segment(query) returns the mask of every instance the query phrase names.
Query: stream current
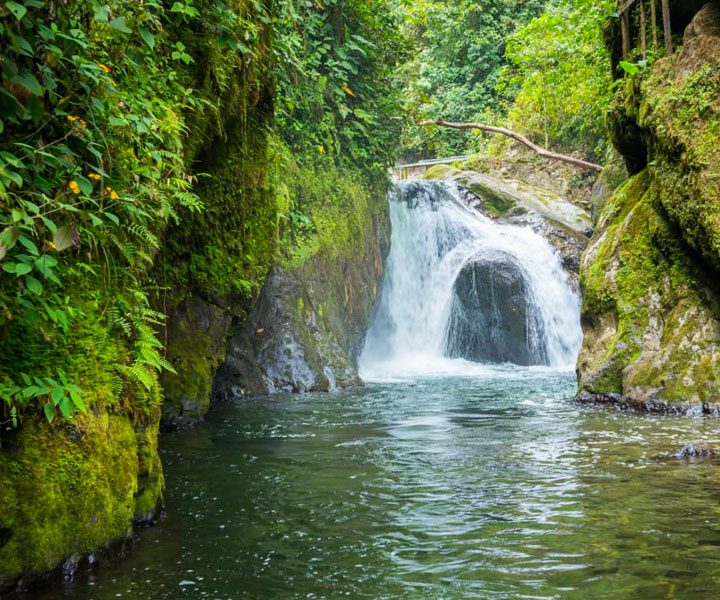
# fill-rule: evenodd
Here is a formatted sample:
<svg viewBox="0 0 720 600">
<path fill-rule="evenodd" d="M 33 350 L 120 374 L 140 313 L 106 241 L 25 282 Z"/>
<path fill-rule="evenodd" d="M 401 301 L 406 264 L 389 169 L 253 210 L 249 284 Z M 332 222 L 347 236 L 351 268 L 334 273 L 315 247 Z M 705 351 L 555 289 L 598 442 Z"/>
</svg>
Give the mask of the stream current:
<svg viewBox="0 0 720 600">
<path fill-rule="evenodd" d="M 38 598 L 279 598 L 680 599 L 720 598 L 720 478 L 711 460 L 678 460 L 673 454 L 690 441 L 720 442 L 715 421 L 700 417 L 651 417 L 571 404 L 576 384 L 572 366 L 580 344 L 579 299 L 566 282 L 555 251 L 528 229 L 499 225 L 463 207 L 454 190 L 410 182 L 391 198 L 393 238 L 384 287 L 360 363 L 367 387 L 328 394 L 258 398 L 216 410 L 198 430 L 163 437 L 167 515 L 156 527 L 139 532 L 133 552 Z"/>
</svg>

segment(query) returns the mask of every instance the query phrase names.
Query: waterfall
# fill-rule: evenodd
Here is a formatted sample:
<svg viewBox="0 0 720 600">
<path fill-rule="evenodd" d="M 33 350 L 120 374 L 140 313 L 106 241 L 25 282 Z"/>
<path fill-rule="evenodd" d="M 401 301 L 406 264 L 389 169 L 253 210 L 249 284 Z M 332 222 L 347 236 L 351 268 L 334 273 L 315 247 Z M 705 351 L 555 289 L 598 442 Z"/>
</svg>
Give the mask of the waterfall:
<svg viewBox="0 0 720 600">
<path fill-rule="evenodd" d="M 467 206 L 454 186 L 441 182 L 407 181 L 397 185 L 390 194 L 390 211 L 393 230 L 381 297 L 378 301 L 360 360 L 361 377 L 371 379 L 409 373 L 438 372 L 467 372 L 493 364 L 511 364 L 568 369 L 573 368 L 582 340 L 579 314 L 580 300 L 569 284 L 559 256 L 544 238 L 527 227 L 495 222 Z"/>
</svg>

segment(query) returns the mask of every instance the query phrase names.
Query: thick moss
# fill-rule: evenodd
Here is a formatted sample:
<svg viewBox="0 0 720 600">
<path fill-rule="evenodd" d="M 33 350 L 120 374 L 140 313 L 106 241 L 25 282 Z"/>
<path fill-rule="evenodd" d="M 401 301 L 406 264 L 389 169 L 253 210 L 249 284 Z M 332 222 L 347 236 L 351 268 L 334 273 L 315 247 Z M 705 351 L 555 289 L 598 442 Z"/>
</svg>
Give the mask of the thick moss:
<svg viewBox="0 0 720 600">
<path fill-rule="evenodd" d="M 57 422 L 51 426 L 38 418 L 26 421 L 18 433 L 15 447 L 0 451 L 0 506 L 0 531 L 5 531 L 0 548 L 0 588 L 21 576 L 26 580 L 55 568 L 67 557 L 86 554 L 128 535 L 136 515 L 148 518 L 157 505 L 162 493 L 162 473 L 157 452 L 157 419 L 146 421 L 135 428 L 127 416 L 112 414 L 98 407 L 94 412 L 79 415 L 73 425 Z"/>
<path fill-rule="evenodd" d="M 614 195 L 603 210 L 596 235 L 583 258 L 582 271 L 584 343 L 578 365 L 581 393 L 596 397 L 621 398 L 623 402 L 642 408 L 660 407 L 666 402 L 700 406 L 716 402 L 720 391 L 720 316 L 713 291 L 704 285 L 698 276 L 703 271 L 691 259 L 663 214 L 659 199 L 661 190 L 646 170 L 633 178 Z"/>
<path fill-rule="evenodd" d="M 166 373 L 163 378 L 165 398 L 162 423 L 164 429 L 175 429 L 195 425 L 207 412 L 210 405 L 213 378 L 217 369 L 225 358 L 226 341 L 232 319 L 228 311 L 198 298 L 188 298 L 174 313 L 172 325 L 168 330 L 167 348 L 168 358 L 176 369 L 176 373 Z"/>
<path fill-rule="evenodd" d="M 651 140 L 654 178 L 659 182 L 661 203 L 672 222 L 678 226 L 685 241 L 706 260 L 716 271 L 720 272 L 720 153 L 720 71 L 717 66 L 720 55 L 720 38 L 714 56 L 706 56 L 707 47 L 697 47 L 692 59 L 686 58 L 696 67 L 692 73 L 678 75 L 669 60 L 657 66 L 643 84 L 643 90 L 639 113 L 639 122 Z M 684 48 L 677 60 L 682 61 Z"/>
<path fill-rule="evenodd" d="M 244 322 L 268 276 L 276 255 L 277 241 L 277 201 L 268 178 L 268 129 L 273 117 L 273 85 L 269 75 L 269 27 L 259 41 L 256 60 L 246 63 L 239 56 L 230 64 L 224 55 L 204 54 L 198 60 L 199 85 L 209 96 L 215 91 L 217 98 L 211 109 L 195 118 L 188 139 L 188 160 L 194 171 L 202 174 L 195 189 L 206 207 L 201 212 L 184 214 L 179 223 L 167 230 L 156 273 L 163 290 L 157 298 L 157 306 L 169 315 L 165 335 L 167 357 L 175 366 L 177 373 L 165 373 L 162 381 L 165 392 L 163 427 L 170 428 L 189 426 L 201 419 L 210 406 L 213 377 L 224 358 L 231 325 Z M 241 9 L 247 3 L 241 0 L 232 2 Z"/>
</svg>

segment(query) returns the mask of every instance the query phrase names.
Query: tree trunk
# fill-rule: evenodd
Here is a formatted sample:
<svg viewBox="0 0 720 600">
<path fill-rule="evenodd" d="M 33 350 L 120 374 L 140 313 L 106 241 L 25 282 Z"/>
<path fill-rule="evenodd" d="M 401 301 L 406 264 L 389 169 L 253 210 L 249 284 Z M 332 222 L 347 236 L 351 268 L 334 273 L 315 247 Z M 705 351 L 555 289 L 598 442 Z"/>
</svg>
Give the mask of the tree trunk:
<svg viewBox="0 0 720 600">
<path fill-rule="evenodd" d="M 550 159 L 560 161 L 581 168 L 598 173 L 604 170 L 602 166 L 574 157 L 550 151 L 534 143 L 527 138 L 506 128 L 476 123 L 453 123 L 439 119 L 437 120 L 425 121 L 417 123 L 418 126 L 439 126 L 457 129 L 475 129 L 491 133 L 495 133 L 509 137 L 525 145 L 539 155 Z"/>
<path fill-rule="evenodd" d="M 656 54 L 658 47 L 657 30 L 657 17 L 656 4 L 657 0 L 650 0 L 650 9 L 651 13 L 653 46 L 653 50 Z"/>
<path fill-rule="evenodd" d="M 662 6 L 662 10 L 664 34 L 666 51 L 666 56 L 671 56 L 673 52 L 671 21 L 669 0 L 661 0 Z"/>
<path fill-rule="evenodd" d="M 630 57 L 631 44 L 630 33 L 630 22 L 629 11 L 625 11 L 620 17 L 621 21 L 622 47 L 623 60 L 628 60 Z"/>
<path fill-rule="evenodd" d="M 643 0 L 641 0 L 639 8 L 640 10 L 640 27 L 641 47 L 641 51 L 643 60 L 647 59 L 646 27 L 646 22 L 645 5 Z"/>
</svg>

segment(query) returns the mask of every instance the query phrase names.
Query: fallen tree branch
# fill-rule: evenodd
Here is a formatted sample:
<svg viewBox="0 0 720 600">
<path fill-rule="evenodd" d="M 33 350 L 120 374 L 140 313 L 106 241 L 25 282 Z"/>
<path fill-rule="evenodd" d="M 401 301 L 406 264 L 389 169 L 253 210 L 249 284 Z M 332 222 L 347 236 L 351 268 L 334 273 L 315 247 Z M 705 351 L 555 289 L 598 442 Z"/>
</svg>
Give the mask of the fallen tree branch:
<svg viewBox="0 0 720 600">
<path fill-rule="evenodd" d="M 534 143 L 525 137 L 504 127 L 498 127 L 476 123 L 453 123 L 439 119 L 419 122 L 418 121 L 417 126 L 439 126 L 457 129 L 476 129 L 486 132 L 495 133 L 509 137 L 521 143 L 529 148 L 539 155 L 549 159 L 561 161 L 572 165 L 578 167 L 599 173 L 603 170 L 602 166 L 574 157 L 550 151 Z"/>
</svg>

